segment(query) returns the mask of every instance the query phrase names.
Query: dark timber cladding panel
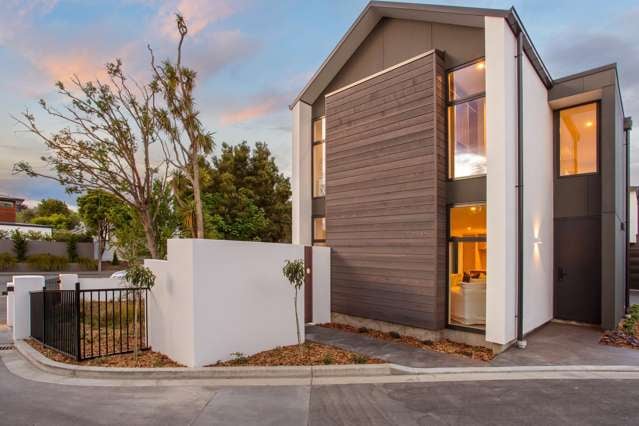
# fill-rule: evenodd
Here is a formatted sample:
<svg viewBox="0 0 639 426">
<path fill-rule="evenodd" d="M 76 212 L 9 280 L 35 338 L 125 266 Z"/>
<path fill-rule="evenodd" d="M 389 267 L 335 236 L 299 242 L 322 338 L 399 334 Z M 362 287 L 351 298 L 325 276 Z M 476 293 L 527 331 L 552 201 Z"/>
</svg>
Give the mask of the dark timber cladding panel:
<svg viewBox="0 0 639 426">
<path fill-rule="evenodd" d="M 432 53 L 326 97 L 327 165 L 326 219 L 328 244 L 332 249 L 332 311 L 428 329 L 439 329 L 445 326 L 446 217 L 446 158 L 444 88 L 444 73 L 439 54 Z"/>
</svg>

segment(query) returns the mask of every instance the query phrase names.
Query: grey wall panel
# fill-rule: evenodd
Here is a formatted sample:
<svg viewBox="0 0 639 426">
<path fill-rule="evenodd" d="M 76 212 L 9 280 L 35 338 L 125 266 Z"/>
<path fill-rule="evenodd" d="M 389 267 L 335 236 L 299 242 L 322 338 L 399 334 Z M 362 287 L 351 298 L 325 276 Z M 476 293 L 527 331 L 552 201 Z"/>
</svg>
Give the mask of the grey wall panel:
<svg viewBox="0 0 639 426">
<path fill-rule="evenodd" d="M 477 58 L 484 56 L 484 29 L 460 26 L 390 18 L 383 18 L 363 42 L 312 106 L 312 114 L 314 118 L 321 117 L 325 114 L 325 95 L 354 82 L 430 50 L 437 49 L 446 53 L 443 64 L 444 69 L 450 68 Z"/>
<path fill-rule="evenodd" d="M 481 177 L 471 178 L 451 181 L 447 182 L 447 196 L 448 204 L 460 204 L 478 202 L 486 202 L 486 176 Z"/>
<path fill-rule="evenodd" d="M 555 179 L 555 217 L 575 217 L 589 215 L 601 215 L 601 231 L 602 257 L 601 261 L 602 315 L 602 328 L 613 328 L 623 314 L 625 293 L 625 231 L 621 229 L 625 219 L 626 190 L 625 167 L 626 163 L 623 128 L 623 113 L 615 68 L 607 67 L 600 70 L 579 74 L 572 78 L 562 79 L 549 91 L 549 100 L 553 101 L 595 90 L 601 90 L 599 121 L 600 132 L 599 145 L 599 173 L 595 175 Z M 555 121 L 555 143 L 558 144 L 558 118 L 556 114 Z"/>
</svg>

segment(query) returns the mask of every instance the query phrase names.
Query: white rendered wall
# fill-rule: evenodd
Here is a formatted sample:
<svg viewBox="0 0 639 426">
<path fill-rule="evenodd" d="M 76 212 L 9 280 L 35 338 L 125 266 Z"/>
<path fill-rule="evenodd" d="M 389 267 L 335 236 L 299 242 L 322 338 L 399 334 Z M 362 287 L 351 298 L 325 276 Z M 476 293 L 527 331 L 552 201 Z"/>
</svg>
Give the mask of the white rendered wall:
<svg viewBox="0 0 639 426">
<path fill-rule="evenodd" d="M 29 232 L 38 232 L 45 235 L 52 235 L 52 228 L 48 227 L 34 226 L 27 224 L 4 224 L 0 224 L 0 230 L 11 232 L 17 230 L 18 230 L 22 233 Z"/>
<path fill-rule="evenodd" d="M 516 228 L 517 200 L 516 194 L 517 128 L 516 40 L 504 18 L 485 17 L 486 102 L 487 178 L 487 275 L 488 279 L 486 297 L 486 341 L 505 344 L 515 339 L 517 234 Z"/>
<path fill-rule="evenodd" d="M 628 225 L 629 239 L 630 243 L 637 243 L 638 219 L 638 214 L 637 189 L 631 189 L 629 195 L 629 212 Z"/>
<path fill-rule="evenodd" d="M 194 366 L 202 366 L 231 358 L 231 353 L 240 352 L 248 355 L 280 346 L 296 344 L 297 340 L 294 311 L 294 290 L 282 273 L 284 260 L 304 259 L 304 247 L 295 245 L 214 240 L 176 240 L 181 245 L 193 245 L 193 272 L 195 315 L 195 355 Z M 297 302 L 302 340 L 304 333 L 304 292 L 302 287 L 299 292 Z"/>
<path fill-rule="evenodd" d="M 193 274 L 193 245 L 187 240 L 168 240 L 168 260 L 145 260 L 145 265 L 153 271 L 156 277 L 155 285 L 149 293 L 148 309 L 149 327 L 149 345 L 155 350 L 186 366 L 195 366 L 194 321 L 195 316 Z M 215 308 L 212 303 L 211 309 Z"/>
<path fill-rule="evenodd" d="M 294 290 L 282 274 L 284 260 L 304 259 L 304 247 L 296 245 L 215 240 L 172 239 L 168 241 L 168 261 L 146 260 L 144 264 L 151 268 L 156 276 L 156 284 L 149 294 L 149 341 L 152 348 L 187 366 L 196 367 L 231 358 L 231 353 L 240 352 L 248 355 L 279 346 L 297 344 L 297 338 L 294 317 Z M 314 298 L 314 322 L 327 322 L 330 317 L 330 248 L 314 247 L 313 262 Z M 304 292 L 302 287 L 298 295 L 298 309 L 302 339 L 304 331 Z"/>
<path fill-rule="evenodd" d="M 13 323 L 13 337 L 14 341 L 20 339 L 27 339 L 30 335 L 30 297 L 29 293 L 32 291 L 41 291 L 45 284 L 44 276 L 31 276 L 26 275 L 22 276 L 13 276 L 14 289 Z"/>
<path fill-rule="evenodd" d="M 312 297 L 313 303 L 313 316 L 312 321 L 317 324 L 327 323 L 331 321 L 330 314 L 331 314 L 330 283 L 330 267 L 331 251 L 330 247 L 313 246 L 312 258 L 313 270 L 313 293 Z"/>
<path fill-rule="evenodd" d="M 553 202 L 553 114 L 548 102 L 548 91 L 533 68 L 528 58 L 524 55 L 523 68 L 523 109 L 524 121 L 523 125 L 524 147 L 524 216 L 523 220 L 524 296 L 523 316 L 524 320 L 524 334 L 553 319 L 553 244 L 554 240 L 553 221 L 554 217 Z"/>
<path fill-rule="evenodd" d="M 312 203 L 311 160 L 311 152 L 312 148 L 311 137 L 312 110 L 310 105 L 298 101 L 292 111 L 293 124 L 292 135 L 292 244 L 310 245 L 312 240 L 311 231 Z"/>
</svg>

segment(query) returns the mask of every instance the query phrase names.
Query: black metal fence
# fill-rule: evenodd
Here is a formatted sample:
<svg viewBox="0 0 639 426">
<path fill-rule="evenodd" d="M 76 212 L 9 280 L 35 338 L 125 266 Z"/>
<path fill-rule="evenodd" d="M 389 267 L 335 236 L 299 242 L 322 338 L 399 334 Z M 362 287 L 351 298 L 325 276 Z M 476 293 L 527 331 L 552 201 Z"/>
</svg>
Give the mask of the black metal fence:
<svg viewBox="0 0 639 426">
<path fill-rule="evenodd" d="M 141 350 L 148 349 L 148 318 L 147 305 L 148 289 L 136 289 L 130 288 L 81 290 L 77 282 L 75 290 L 49 290 L 45 288 L 41 291 L 30 293 L 31 337 L 48 347 L 80 361 L 86 359 L 133 352 L 136 347 Z"/>
</svg>

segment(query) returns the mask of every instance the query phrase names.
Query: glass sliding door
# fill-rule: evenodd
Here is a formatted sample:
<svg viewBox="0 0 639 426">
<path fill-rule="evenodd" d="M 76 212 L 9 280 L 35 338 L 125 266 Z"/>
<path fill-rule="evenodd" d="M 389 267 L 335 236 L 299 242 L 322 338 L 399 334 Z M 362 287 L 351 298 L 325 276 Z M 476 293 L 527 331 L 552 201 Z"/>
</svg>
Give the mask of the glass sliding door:
<svg viewBox="0 0 639 426">
<path fill-rule="evenodd" d="M 466 327 L 481 330 L 485 329 L 487 272 L 486 267 L 487 246 L 486 241 L 486 209 L 484 203 L 451 207 L 449 213 L 450 220 L 449 235 L 449 288 L 448 325 Z"/>
</svg>

